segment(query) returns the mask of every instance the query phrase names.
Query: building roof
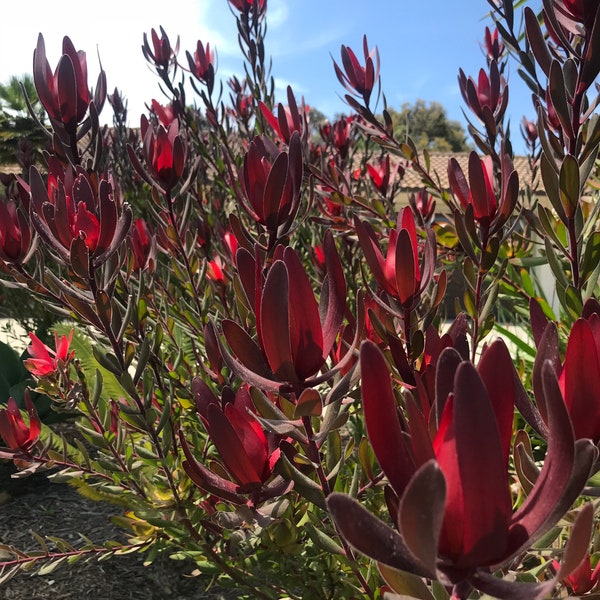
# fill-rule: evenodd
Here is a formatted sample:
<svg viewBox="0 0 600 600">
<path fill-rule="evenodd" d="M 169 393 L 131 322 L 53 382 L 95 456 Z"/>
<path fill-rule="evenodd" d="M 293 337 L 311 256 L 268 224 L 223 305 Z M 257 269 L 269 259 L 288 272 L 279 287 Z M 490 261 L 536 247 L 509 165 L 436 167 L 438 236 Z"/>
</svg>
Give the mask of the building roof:
<svg viewBox="0 0 600 600">
<path fill-rule="evenodd" d="M 455 158 L 458 162 L 465 175 L 468 173 L 468 163 L 469 153 L 440 152 L 438 153 L 430 153 L 430 173 L 437 173 L 443 189 L 449 189 L 448 175 L 447 170 L 450 158 Z M 520 186 L 523 188 L 527 183 L 531 184 L 532 174 L 529 162 L 529 158 L 525 156 L 516 156 L 513 161 L 514 167 L 518 173 Z M 423 184 L 419 173 L 409 165 L 402 180 L 402 189 L 408 191 L 415 191 L 423 188 Z M 534 183 L 537 184 L 539 177 L 536 177 Z"/>
</svg>

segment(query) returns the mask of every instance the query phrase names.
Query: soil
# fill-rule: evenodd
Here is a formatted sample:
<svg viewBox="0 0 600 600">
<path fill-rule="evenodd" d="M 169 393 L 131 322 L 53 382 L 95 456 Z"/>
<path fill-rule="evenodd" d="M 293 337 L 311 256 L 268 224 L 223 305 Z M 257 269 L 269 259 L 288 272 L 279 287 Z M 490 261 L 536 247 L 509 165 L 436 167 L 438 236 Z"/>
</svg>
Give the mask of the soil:
<svg viewBox="0 0 600 600">
<path fill-rule="evenodd" d="M 203 599 L 232 600 L 242 596 L 232 591 L 216 588 L 206 591 L 211 581 L 198 577 L 190 577 L 194 565 L 160 557 L 148 567 L 143 566 L 143 555 L 129 554 L 99 562 L 95 559 L 60 567 L 48 575 L 40 575 L 21 572 L 0 586 L 0 598 L 8 600 L 72 600 L 91 597 L 97 600 L 199 600 Z M 52 483 L 44 473 L 36 473 L 26 478 L 13 479 L 14 467 L 7 461 L 0 461 L 0 543 L 10 544 L 26 551 L 40 550 L 30 530 L 42 536 L 56 536 L 76 545 L 79 540 L 76 532 L 80 532 L 98 544 L 106 540 L 125 541 L 124 535 L 110 522 L 110 517 L 118 513 L 119 507 L 85 499 L 67 484 Z"/>
</svg>

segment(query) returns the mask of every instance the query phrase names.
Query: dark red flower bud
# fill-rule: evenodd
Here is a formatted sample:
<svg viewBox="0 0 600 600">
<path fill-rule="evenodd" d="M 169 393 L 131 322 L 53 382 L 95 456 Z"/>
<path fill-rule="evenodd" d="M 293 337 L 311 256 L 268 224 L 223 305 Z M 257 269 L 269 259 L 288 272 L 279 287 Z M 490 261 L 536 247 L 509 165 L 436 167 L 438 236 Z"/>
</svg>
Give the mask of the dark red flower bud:
<svg viewBox="0 0 600 600">
<path fill-rule="evenodd" d="M 498 61 L 502 55 L 505 48 L 503 42 L 499 37 L 499 33 L 497 27 L 492 31 L 486 26 L 485 30 L 484 43 L 488 61 Z"/>
<path fill-rule="evenodd" d="M 460 68 L 458 80 L 462 96 L 467 105 L 480 121 L 489 126 L 491 121 L 497 124 L 502 120 L 508 104 L 508 88 L 504 76 L 500 74 L 496 60 L 491 60 L 489 67 L 489 76 L 484 69 L 480 70 L 477 82 L 471 77 L 467 78 L 464 72 Z"/>
<path fill-rule="evenodd" d="M 435 267 L 436 251 L 435 235 L 432 230 L 427 230 L 427 238 L 425 244 L 425 251 L 421 251 L 417 238 L 416 226 L 411 208 L 406 206 L 398 216 L 397 227 L 389 233 L 386 255 L 384 258 L 376 235 L 369 223 L 355 219 L 355 228 L 367 262 L 377 282 L 385 292 L 400 302 L 403 306 L 412 308 L 432 279 Z M 422 262 L 418 259 L 423 256 Z"/>
<path fill-rule="evenodd" d="M 291 87 L 287 87 L 288 106 L 284 107 L 280 102 L 277 109 L 277 118 L 273 113 L 262 101 L 259 101 L 259 108 L 269 124 L 278 135 L 283 142 L 289 144 L 293 132 L 297 132 L 305 142 L 309 131 L 308 120 L 309 107 L 306 106 L 303 98 L 299 109 L 297 104 Z"/>
<path fill-rule="evenodd" d="M 474 218 L 490 233 L 498 231 L 508 219 L 512 213 L 516 204 L 518 193 L 518 176 L 508 155 L 504 155 L 502 162 L 501 179 L 502 183 L 499 195 L 495 192 L 493 167 L 490 157 L 479 158 L 474 150 L 469 157 L 468 182 L 459 164 L 454 158 L 449 159 L 448 174 L 450 187 L 453 193 L 458 199 L 463 208 L 472 205 Z"/>
<path fill-rule="evenodd" d="M 154 271 L 156 259 L 156 241 L 152 231 L 144 219 L 138 217 L 134 222 L 130 236 L 131 245 L 134 262 L 133 263 L 133 269 L 137 271 L 147 269 L 151 273 Z"/>
<path fill-rule="evenodd" d="M 352 94 L 361 96 L 367 105 L 375 85 L 379 78 L 380 61 L 377 47 L 369 51 L 366 34 L 363 41 L 364 66 L 360 64 L 355 54 L 350 48 L 343 45 L 341 47 L 341 54 L 343 71 L 334 60 L 334 66 L 337 77 L 341 84 Z"/>
<path fill-rule="evenodd" d="M 60 123 L 70 135 L 75 133 L 79 124 L 83 121 L 89 106 L 91 98 L 87 80 L 87 67 L 86 56 L 83 51 L 76 51 L 71 41 L 67 36 L 63 40 L 63 54 L 53 74 L 47 59 L 43 37 L 40 33 L 33 59 L 33 72 L 34 82 L 38 96 L 53 123 Z M 101 69 L 94 96 L 95 110 L 100 113 L 106 97 L 106 75 Z"/>
<path fill-rule="evenodd" d="M 175 106 L 172 104 L 164 105 L 160 104 L 157 100 L 153 99 L 151 102 L 151 110 L 157 118 L 159 122 L 163 127 L 168 128 L 177 118 L 177 112 Z"/>
<path fill-rule="evenodd" d="M 206 84 L 209 92 L 212 93 L 216 69 L 215 66 L 215 54 L 210 48 L 209 42 L 204 46 L 201 41 L 198 41 L 196 50 L 193 55 L 189 52 L 186 53 L 190 70 L 193 76 L 201 82 Z"/>
<path fill-rule="evenodd" d="M 257 15 L 260 17 L 264 16 L 267 8 L 267 0 L 229 0 L 230 5 L 237 10 L 242 13 L 248 13 L 256 11 Z"/>
<path fill-rule="evenodd" d="M 182 437 L 183 450 L 187 459 L 184 463 L 184 468 L 192 480 L 202 489 L 223 498 L 237 502 L 242 501 L 241 494 L 260 494 L 262 489 L 263 497 L 268 497 L 270 491 L 262 486 L 273 476 L 274 467 L 280 455 L 280 436 L 264 431 L 254 416 L 255 410 L 247 385 L 242 386 L 234 396 L 230 388 L 224 388 L 221 400 L 217 398 L 202 380 L 194 378 L 192 386 L 197 409 L 226 469 L 230 479 L 217 475 L 198 462 L 194 457 L 187 443 Z"/>
<path fill-rule="evenodd" d="M 9 199 L 8 203 L 0 202 L 0 223 L 2 223 L 2 227 L 0 227 L 0 259 L 6 263 L 11 264 L 18 265 L 26 262 L 32 249 L 32 234 L 30 225 L 23 211 L 19 209 L 13 201 Z"/>
<path fill-rule="evenodd" d="M 25 423 L 17 405 L 15 401 L 12 397 L 8 399 L 7 407 L 0 409 L 0 436 L 8 448 L 8 450 L 0 450 L 0 458 L 12 458 L 20 454 L 28 454 L 31 449 L 36 442 L 41 432 L 41 422 L 31 398 L 28 390 L 25 391 L 25 404 L 29 417 L 29 424 Z"/>
<path fill-rule="evenodd" d="M 385 158 L 381 159 L 375 165 L 369 164 L 366 165 L 369 176 L 372 183 L 375 188 L 382 196 L 386 196 L 389 188 L 393 183 L 396 175 L 398 172 L 400 167 L 398 163 L 392 167 L 389 154 L 385 154 Z"/>
<path fill-rule="evenodd" d="M 179 133 L 179 122 L 176 118 L 167 128 L 161 124 L 156 126 L 150 123 L 143 114 L 141 120 L 141 132 L 143 140 L 142 153 L 146 165 L 142 165 L 133 148 L 128 145 L 128 154 L 134 168 L 143 179 L 152 186 L 157 188 L 163 193 L 169 193 L 177 185 L 181 178 L 186 164 L 187 150 L 184 139 Z"/>
<path fill-rule="evenodd" d="M 160 37 L 153 27 L 151 30 L 152 47 L 150 47 L 146 33 L 143 34 L 143 39 L 142 52 L 147 61 L 160 70 L 164 71 L 168 71 L 176 62 L 180 41 L 178 36 L 175 48 L 172 48 L 168 36 L 162 27 L 160 27 Z"/>
<path fill-rule="evenodd" d="M 272 232 L 281 234 L 289 229 L 299 209 L 303 164 L 301 144 L 299 134 L 295 131 L 290 139 L 288 152 L 280 152 L 268 138 L 256 136 L 253 140 L 245 156 L 240 180 L 243 196 L 238 196 L 241 204 L 252 218 Z"/>
</svg>

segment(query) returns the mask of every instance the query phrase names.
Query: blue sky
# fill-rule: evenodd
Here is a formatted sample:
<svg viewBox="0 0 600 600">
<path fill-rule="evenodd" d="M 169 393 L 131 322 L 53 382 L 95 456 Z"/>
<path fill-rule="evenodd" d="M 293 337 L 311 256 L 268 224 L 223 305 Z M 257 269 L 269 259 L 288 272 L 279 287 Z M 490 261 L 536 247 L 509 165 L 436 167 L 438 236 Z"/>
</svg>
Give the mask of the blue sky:
<svg viewBox="0 0 600 600">
<path fill-rule="evenodd" d="M 331 55 L 339 61 L 340 44 L 345 44 L 360 52 L 363 34 L 367 34 L 370 46 L 377 45 L 380 51 L 382 86 L 390 106 L 400 108 L 403 103 L 421 99 L 440 102 L 446 107 L 449 117 L 464 122 L 457 76 L 459 67 L 474 78 L 485 62 L 481 49 L 488 5 L 485 0 L 421 0 L 417 2 L 405 0 L 286 0 L 268 0 L 267 52 L 272 56 L 277 98 L 285 101 L 285 87 L 290 83 L 297 97 L 304 96 L 307 104 L 314 106 L 330 117 L 348 110 L 342 98 L 344 92 L 333 71 Z M 72 0 L 51 3 L 46 0 L 28 0 L 29 19 L 23 17 L 22 4 L 12 2 L 3 7 L 4 23 L 10 23 L 0 38 L 0 82 L 13 75 L 31 71 L 32 54 L 40 31 L 45 35 L 47 56 L 53 68 L 59 59 L 62 35 L 69 35 L 77 48 L 87 52 L 91 83 L 95 82 L 98 69 L 97 51 L 107 74 L 109 89 L 119 87 L 129 100 L 130 124 L 136 125 L 145 105 L 153 98 L 163 101 L 154 76 L 147 68 L 140 49 L 143 33 L 162 25 L 174 43 L 178 33 L 181 38 L 181 59 L 185 62 L 185 50 L 193 51 L 199 39 L 216 47 L 218 55 L 218 74 L 224 79 L 243 72 L 234 19 L 225 0 L 145 0 L 104 0 L 102 10 L 91 18 L 90 4 Z M 510 94 L 509 114 L 511 118 L 513 143 L 517 152 L 523 148 L 518 129 L 522 116 L 534 117 L 530 96 L 512 64 L 509 72 Z"/>
</svg>

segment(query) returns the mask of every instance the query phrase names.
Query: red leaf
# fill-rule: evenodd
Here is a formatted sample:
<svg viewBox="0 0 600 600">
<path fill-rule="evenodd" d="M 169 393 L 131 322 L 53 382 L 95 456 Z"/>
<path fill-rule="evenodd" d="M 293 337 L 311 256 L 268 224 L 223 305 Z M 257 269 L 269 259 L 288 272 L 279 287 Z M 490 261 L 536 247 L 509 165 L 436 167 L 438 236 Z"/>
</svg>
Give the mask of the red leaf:
<svg viewBox="0 0 600 600">
<path fill-rule="evenodd" d="M 372 559 L 397 569 L 404 570 L 423 577 L 435 578 L 435 574 L 431 572 L 415 558 L 398 533 L 364 508 L 355 499 L 340 493 L 332 493 L 327 499 L 327 505 L 338 529 L 344 538 L 361 553 Z"/>
<path fill-rule="evenodd" d="M 263 465 L 255 465 L 250 458 L 244 447 L 242 442 L 226 415 L 221 411 L 220 407 L 210 404 L 208 408 L 209 435 L 229 472 L 239 484 L 243 486 L 261 483 L 261 477 L 257 471 L 262 471 Z"/>
<path fill-rule="evenodd" d="M 573 426 L 576 439 L 588 438 L 596 442 L 600 440 L 600 402 L 598 395 L 600 388 L 600 365 L 595 338 L 589 323 L 583 319 L 578 319 L 573 326 L 568 342 L 563 370 L 560 380 L 564 388 L 564 398 Z"/>
<path fill-rule="evenodd" d="M 279 380 L 291 382 L 296 382 L 298 378 L 294 370 L 290 335 L 289 278 L 287 268 L 283 261 L 275 261 L 269 271 L 264 285 L 261 303 L 261 338 L 264 352 L 272 371 Z"/>
<path fill-rule="evenodd" d="M 291 286 L 289 293 L 290 324 L 290 342 L 295 372 L 300 379 L 305 379 L 317 372 L 324 363 L 323 340 L 319 310 L 312 288 L 303 266 L 297 254 L 290 248 L 286 248 L 284 252 L 284 260 Z"/>
<path fill-rule="evenodd" d="M 398 528 L 408 548 L 424 569 L 430 573 L 429 577 L 435 578 L 436 570 L 436 561 L 438 554 L 438 543 L 444 516 L 444 508 L 446 500 L 446 484 L 444 476 L 435 460 L 430 460 L 417 471 L 409 483 L 401 499 L 398 514 Z"/>
<path fill-rule="evenodd" d="M 402 493 L 416 469 L 414 461 L 409 449 L 397 415 L 396 401 L 392 388 L 390 375 L 384 356 L 374 343 L 368 340 L 362 343 L 360 351 L 360 362 L 362 377 L 362 393 L 364 417 L 369 439 L 379 463 L 390 483 L 398 495 Z"/>
</svg>

